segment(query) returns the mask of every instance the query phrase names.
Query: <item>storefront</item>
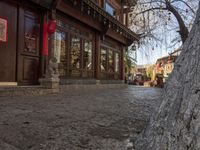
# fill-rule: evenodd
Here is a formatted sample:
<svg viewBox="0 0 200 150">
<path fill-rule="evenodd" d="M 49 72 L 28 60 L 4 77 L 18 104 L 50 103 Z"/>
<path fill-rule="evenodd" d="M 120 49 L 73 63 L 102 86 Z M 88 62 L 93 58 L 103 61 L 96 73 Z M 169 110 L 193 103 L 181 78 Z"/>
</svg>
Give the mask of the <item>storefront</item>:
<svg viewBox="0 0 200 150">
<path fill-rule="evenodd" d="M 126 49 L 134 40 L 138 40 L 136 34 L 131 31 L 108 13 L 105 12 L 104 9 L 95 3 L 89 0 L 61 0 L 51 1 L 33 0 L 27 1 L 10 0 L 8 1 L 0 1 L 0 63 L 2 64 L 0 68 L 0 83 L 11 83 L 19 85 L 29 85 L 40 84 L 38 79 L 48 79 L 39 81 L 47 82 L 55 81 L 54 77 L 60 83 L 69 83 L 68 80 L 92 80 L 96 83 L 115 80 L 120 82 L 124 80 L 124 53 Z M 55 31 L 49 31 L 52 22 L 56 23 Z"/>
<path fill-rule="evenodd" d="M 121 80 L 121 67 L 122 59 L 121 54 L 123 50 L 119 43 L 108 37 L 105 39 L 100 41 L 100 50 L 95 48 L 97 42 L 95 38 L 95 34 L 98 35 L 95 31 L 87 27 L 83 24 L 77 24 L 75 20 L 74 22 L 66 16 L 57 15 L 57 29 L 55 35 L 54 44 L 54 48 L 56 52 L 56 57 L 58 61 L 59 65 L 59 74 L 61 79 L 79 78 L 84 79 L 95 79 L 95 71 L 100 67 L 100 74 L 99 79 L 109 79 L 114 80 L 112 79 Z M 100 65 L 94 65 L 97 63 L 98 51 L 100 51 Z"/>
<path fill-rule="evenodd" d="M 107 40 L 101 41 L 100 52 L 101 53 L 100 68 L 101 72 L 100 79 L 117 80 L 123 80 L 122 77 L 122 72 L 121 67 L 123 60 L 122 56 L 123 48 L 117 43 L 108 38 L 105 39 Z"/>
<path fill-rule="evenodd" d="M 95 67 L 94 69 L 95 53 L 95 35 L 94 31 L 88 29 L 83 26 L 72 21 L 67 17 L 59 15 L 57 15 L 57 29 L 55 35 L 54 44 L 54 48 L 56 52 L 56 57 L 58 61 L 59 66 L 58 71 L 59 69 L 59 74 L 61 79 L 78 78 L 94 78 L 94 73 Z"/>
</svg>

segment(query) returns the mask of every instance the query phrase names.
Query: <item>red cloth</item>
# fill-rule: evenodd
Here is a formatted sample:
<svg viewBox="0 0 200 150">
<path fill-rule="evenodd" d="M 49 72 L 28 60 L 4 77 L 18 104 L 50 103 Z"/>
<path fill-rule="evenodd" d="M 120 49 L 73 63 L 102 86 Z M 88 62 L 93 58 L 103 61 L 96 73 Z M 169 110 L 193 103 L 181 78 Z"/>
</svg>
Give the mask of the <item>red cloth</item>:
<svg viewBox="0 0 200 150">
<path fill-rule="evenodd" d="M 56 25 L 57 27 L 55 20 L 51 20 L 50 22 L 49 20 L 48 29 L 48 33 L 51 34 L 55 33 L 56 29 Z"/>
<path fill-rule="evenodd" d="M 48 56 L 48 25 L 45 21 L 43 28 L 43 56 Z"/>
</svg>

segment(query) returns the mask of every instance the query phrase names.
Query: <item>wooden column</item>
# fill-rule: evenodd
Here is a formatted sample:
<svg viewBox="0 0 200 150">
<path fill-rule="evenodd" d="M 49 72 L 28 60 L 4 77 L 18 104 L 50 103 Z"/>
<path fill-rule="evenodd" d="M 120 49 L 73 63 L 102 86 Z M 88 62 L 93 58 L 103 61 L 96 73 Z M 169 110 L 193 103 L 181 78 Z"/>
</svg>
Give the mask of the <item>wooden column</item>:
<svg viewBox="0 0 200 150">
<path fill-rule="evenodd" d="M 95 54 L 94 52 L 95 56 L 94 55 L 95 62 L 94 60 L 95 66 L 95 78 L 99 80 L 100 78 L 100 35 L 101 34 L 97 33 L 95 35 Z"/>
<path fill-rule="evenodd" d="M 104 10 L 105 4 L 105 0 L 100 0 L 100 5 Z"/>
<path fill-rule="evenodd" d="M 129 20 L 128 22 L 129 17 L 127 11 L 126 14 L 126 21 L 125 19 L 126 23 L 127 28 L 129 25 Z"/>
<path fill-rule="evenodd" d="M 122 8 L 120 10 L 120 21 L 123 25 L 124 18 L 123 5 Z"/>
<path fill-rule="evenodd" d="M 58 61 L 56 57 L 55 58 L 56 53 L 56 49 L 53 47 L 55 47 L 54 45 L 55 33 L 53 34 L 49 34 L 49 38 L 48 51 L 48 57 L 46 69 L 45 77 L 41 79 L 40 80 L 41 85 L 45 87 L 55 89 L 55 91 L 59 91 L 59 83 L 60 79 L 59 81 L 58 65 Z M 56 20 L 56 13 L 53 9 L 50 15 L 50 20 Z"/>
<path fill-rule="evenodd" d="M 125 64 L 124 60 L 126 47 L 123 46 L 121 52 L 121 80 L 125 80 Z"/>
</svg>

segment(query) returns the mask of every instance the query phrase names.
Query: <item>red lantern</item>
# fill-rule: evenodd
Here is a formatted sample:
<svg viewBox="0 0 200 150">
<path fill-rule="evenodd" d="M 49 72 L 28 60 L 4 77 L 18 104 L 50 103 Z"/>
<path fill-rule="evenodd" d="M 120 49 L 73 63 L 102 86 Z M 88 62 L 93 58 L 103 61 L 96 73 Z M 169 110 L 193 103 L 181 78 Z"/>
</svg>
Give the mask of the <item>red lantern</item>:
<svg viewBox="0 0 200 150">
<path fill-rule="evenodd" d="M 49 20 L 48 27 L 48 33 L 51 34 L 55 33 L 56 29 L 56 25 L 57 27 L 56 22 L 55 20 L 51 20 L 50 22 Z"/>
</svg>

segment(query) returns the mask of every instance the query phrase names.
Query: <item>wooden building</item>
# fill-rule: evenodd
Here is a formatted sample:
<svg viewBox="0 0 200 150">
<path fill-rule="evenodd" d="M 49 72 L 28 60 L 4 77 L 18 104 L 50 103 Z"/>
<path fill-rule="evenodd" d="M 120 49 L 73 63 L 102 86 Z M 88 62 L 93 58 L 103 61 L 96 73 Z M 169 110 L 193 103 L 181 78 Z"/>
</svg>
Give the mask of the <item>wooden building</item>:
<svg viewBox="0 0 200 150">
<path fill-rule="evenodd" d="M 120 0 L 1 0 L 0 3 L 0 83 L 8 83 L 20 85 L 28 85 L 41 84 L 56 82 L 63 84 L 82 80 L 94 83 L 100 82 L 105 83 L 116 82 L 120 82 L 124 80 L 124 52 L 129 45 L 138 40 L 138 36 L 126 27 L 126 12 L 124 6 L 131 2 Z"/>
</svg>

